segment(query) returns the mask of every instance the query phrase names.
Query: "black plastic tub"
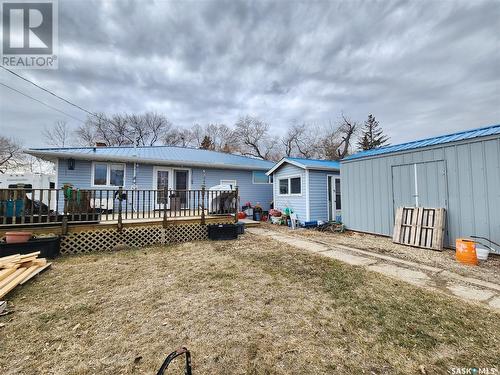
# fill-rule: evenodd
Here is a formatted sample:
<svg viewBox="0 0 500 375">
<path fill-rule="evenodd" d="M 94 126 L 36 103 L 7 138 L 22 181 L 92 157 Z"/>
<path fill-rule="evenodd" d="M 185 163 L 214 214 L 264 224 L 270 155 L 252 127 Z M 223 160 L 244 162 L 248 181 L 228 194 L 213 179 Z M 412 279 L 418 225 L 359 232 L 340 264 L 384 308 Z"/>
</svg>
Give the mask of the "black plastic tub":
<svg viewBox="0 0 500 375">
<path fill-rule="evenodd" d="M 59 255 L 60 249 L 60 237 L 52 237 L 46 238 L 32 239 L 27 242 L 23 243 L 13 243 L 9 244 L 4 242 L 0 242 L 0 257 L 5 256 L 17 254 L 26 254 L 38 251 L 40 251 L 40 257 L 45 258 L 54 258 Z"/>
<path fill-rule="evenodd" d="M 238 231 L 238 235 L 240 235 L 244 234 L 245 230 L 245 223 L 244 223 L 238 222 L 240 223 L 236 223 L 236 224 L 238 228 L 237 233 Z"/>
<path fill-rule="evenodd" d="M 214 240 L 233 240 L 238 238 L 238 231 L 239 227 L 235 224 L 214 224 L 212 225 L 208 225 L 208 235 L 209 239 Z"/>
</svg>

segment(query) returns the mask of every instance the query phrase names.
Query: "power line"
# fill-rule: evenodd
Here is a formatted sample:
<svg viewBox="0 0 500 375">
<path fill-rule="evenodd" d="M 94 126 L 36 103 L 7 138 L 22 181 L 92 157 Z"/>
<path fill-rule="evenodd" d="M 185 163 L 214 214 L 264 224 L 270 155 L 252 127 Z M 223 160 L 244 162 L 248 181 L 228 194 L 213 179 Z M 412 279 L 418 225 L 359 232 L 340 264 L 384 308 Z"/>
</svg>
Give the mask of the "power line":
<svg viewBox="0 0 500 375">
<path fill-rule="evenodd" d="M 17 77 L 31 84 L 40 89 L 61 100 L 86 113 L 96 118 L 100 121 L 106 121 L 112 125 L 119 126 L 109 119 L 101 116 L 86 109 L 62 97 L 48 89 L 45 88 L 22 76 L 11 70 L 5 67 L 0 65 L 0 67 Z M 63 111 L 57 110 L 61 113 Z M 81 122 L 82 120 L 77 119 Z M 25 95 L 24 93 L 21 94 Z"/>
<path fill-rule="evenodd" d="M 3 66 L 0 66 L 0 67 L 19 78 L 31 84 L 40 89 L 61 100 L 87 113 L 88 114 L 99 118 L 100 117 L 96 114 L 70 101 L 66 99 L 43 87 L 24 77 L 7 68 Z"/>
<path fill-rule="evenodd" d="M 63 111 L 44 102 L 27 94 L 8 85 L 4 83 L 0 82 L 0 86 L 1 85 L 24 96 L 29 98 L 51 109 L 56 111 L 84 124 L 86 122 L 69 114 Z"/>
</svg>

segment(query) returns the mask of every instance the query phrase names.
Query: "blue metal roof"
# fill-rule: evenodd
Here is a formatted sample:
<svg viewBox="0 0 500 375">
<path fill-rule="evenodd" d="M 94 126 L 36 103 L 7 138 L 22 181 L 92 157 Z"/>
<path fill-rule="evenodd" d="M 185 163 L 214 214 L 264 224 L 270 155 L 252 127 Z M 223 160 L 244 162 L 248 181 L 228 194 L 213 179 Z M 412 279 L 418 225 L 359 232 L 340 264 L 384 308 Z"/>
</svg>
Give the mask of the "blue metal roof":
<svg viewBox="0 0 500 375">
<path fill-rule="evenodd" d="M 337 161 L 326 160 L 314 159 L 310 159 L 291 157 L 285 157 L 278 162 L 270 169 L 266 173 L 268 176 L 278 169 L 285 163 L 289 163 L 303 169 L 326 170 L 340 171 L 340 163 Z"/>
<path fill-rule="evenodd" d="M 338 161 L 326 160 L 314 159 L 310 159 L 291 157 L 287 157 L 286 160 L 291 160 L 303 165 L 307 168 L 311 168 L 318 169 L 322 168 L 331 169 L 340 169 L 340 164 Z"/>
<path fill-rule="evenodd" d="M 171 164 L 189 166 L 196 166 L 220 168 L 268 170 L 275 164 L 269 161 L 238 155 L 194 148 L 170 146 L 146 146 L 134 148 L 133 146 L 118 146 L 116 147 L 81 147 L 59 148 L 41 148 L 29 149 L 24 152 L 46 159 L 53 160 L 57 158 L 71 158 L 89 160 L 100 160 L 119 161 L 140 162 L 154 164 Z"/>
<path fill-rule="evenodd" d="M 344 158 L 343 160 L 350 160 L 386 154 L 432 146 L 475 138 L 494 135 L 500 135 L 500 124 L 481 128 L 468 130 L 446 135 L 439 136 L 405 143 L 396 145 L 391 145 L 366 151 L 362 151 Z"/>
</svg>

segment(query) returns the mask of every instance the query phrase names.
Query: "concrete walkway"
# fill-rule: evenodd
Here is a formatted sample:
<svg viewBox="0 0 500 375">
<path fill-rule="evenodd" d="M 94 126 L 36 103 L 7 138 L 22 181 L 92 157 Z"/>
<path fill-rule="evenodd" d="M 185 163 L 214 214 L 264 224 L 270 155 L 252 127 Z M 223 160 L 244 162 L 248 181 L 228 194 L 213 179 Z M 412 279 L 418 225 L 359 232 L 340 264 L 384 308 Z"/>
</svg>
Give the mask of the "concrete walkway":
<svg viewBox="0 0 500 375">
<path fill-rule="evenodd" d="M 255 235 L 266 236 L 294 247 L 335 259 L 354 266 L 360 266 L 372 271 L 424 288 L 454 296 L 466 301 L 478 303 L 500 311 L 500 285 L 478 279 L 465 277 L 443 269 L 405 260 L 390 256 L 339 245 L 333 246 L 322 242 L 261 228 L 256 227 L 245 230 Z"/>
</svg>

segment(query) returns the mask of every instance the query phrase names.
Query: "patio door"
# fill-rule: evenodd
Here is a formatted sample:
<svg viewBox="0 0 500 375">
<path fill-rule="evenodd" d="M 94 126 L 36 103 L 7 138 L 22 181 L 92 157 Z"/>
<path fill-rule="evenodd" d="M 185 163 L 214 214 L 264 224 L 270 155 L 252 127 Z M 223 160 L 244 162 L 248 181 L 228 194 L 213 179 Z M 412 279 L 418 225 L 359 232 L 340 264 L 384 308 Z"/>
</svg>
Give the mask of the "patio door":
<svg viewBox="0 0 500 375">
<path fill-rule="evenodd" d="M 328 221 L 341 221 L 341 197 L 340 176 L 327 176 L 328 200 Z"/>
<path fill-rule="evenodd" d="M 169 208 L 169 201 L 168 196 L 165 196 L 164 189 L 170 189 L 171 172 L 171 168 L 154 167 L 153 185 L 155 190 L 157 190 L 155 196 L 155 201 L 154 203 L 155 209 L 160 209 Z"/>
<path fill-rule="evenodd" d="M 187 208 L 187 191 L 189 187 L 189 170 L 174 170 L 174 176 L 175 190 L 177 190 L 177 197 L 179 200 L 180 208 Z"/>
</svg>

